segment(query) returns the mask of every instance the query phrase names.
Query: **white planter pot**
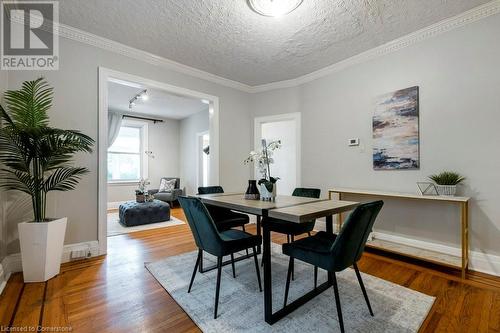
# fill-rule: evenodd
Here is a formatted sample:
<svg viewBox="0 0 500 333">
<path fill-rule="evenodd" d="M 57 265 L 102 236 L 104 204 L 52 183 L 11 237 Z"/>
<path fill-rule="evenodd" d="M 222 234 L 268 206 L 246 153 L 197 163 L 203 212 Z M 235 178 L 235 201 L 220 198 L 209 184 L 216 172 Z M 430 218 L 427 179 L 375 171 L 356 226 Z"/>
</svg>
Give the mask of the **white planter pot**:
<svg viewBox="0 0 500 333">
<path fill-rule="evenodd" d="M 269 201 L 273 200 L 276 196 L 276 182 L 273 186 L 273 190 L 271 192 L 269 191 L 268 190 L 264 184 L 260 184 L 259 187 L 261 200 L 268 201 Z"/>
<path fill-rule="evenodd" d="M 59 273 L 60 269 L 67 219 L 65 217 L 47 222 L 26 222 L 18 224 L 19 237 L 20 241 L 24 282 L 41 282 L 46 281 Z"/>
<path fill-rule="evenodd" d="M 436 185 L 436 188 L 439 195 L 446 196 L 455 196 L 457 187 L 456 185 Z"/>
</svg>

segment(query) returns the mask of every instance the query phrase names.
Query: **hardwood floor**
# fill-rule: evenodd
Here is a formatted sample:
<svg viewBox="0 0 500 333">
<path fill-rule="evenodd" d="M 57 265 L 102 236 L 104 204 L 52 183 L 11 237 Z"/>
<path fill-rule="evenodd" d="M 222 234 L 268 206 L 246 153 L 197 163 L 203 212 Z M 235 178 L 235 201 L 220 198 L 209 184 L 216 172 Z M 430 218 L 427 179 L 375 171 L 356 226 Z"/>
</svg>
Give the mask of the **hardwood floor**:
<svg viewBox="0 0 500 333">
<path fill-rule="evenodd" d="M 72 332 L 199 332 L 199 330 L 184 312 L 144 267 L 144 263 L 194 250 L 195 246 L 187 224 L 143 231 L 108 238 L 108 256 L 63 264 L 61 274 L 45 283 L 23 284 L 21 274 L 13 274 L 0 298 L 0 326 L 33 327 L 71 327 Z M 360 270 L 367 273 L 438 298 L 421 328 L 420 332 L 500 332 L 500 278 L 477 273 L 469 273 L 469 280 L 462 282 L 458 273 L 392 258 L 373 253 L 365 253 L 359 264 Z M 178 208 L 172 210 L 173 216 L 185 220 L 182 211 Z M 273 240 L 277 242 L 285 241 L 283 236 L 274 235 Z M 332 308 L 332 317 L 336 314 Z"/>
</svg>

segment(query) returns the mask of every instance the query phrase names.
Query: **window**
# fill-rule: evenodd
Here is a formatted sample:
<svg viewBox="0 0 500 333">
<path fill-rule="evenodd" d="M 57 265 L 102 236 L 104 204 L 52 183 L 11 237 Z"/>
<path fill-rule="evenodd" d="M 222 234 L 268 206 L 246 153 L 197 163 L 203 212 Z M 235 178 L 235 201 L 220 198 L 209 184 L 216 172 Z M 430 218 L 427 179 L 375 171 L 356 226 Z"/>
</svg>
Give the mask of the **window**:
<svg viewBox="0 0 500 333">
<path fill-rule="evenodd" d="M 147 123 L 124 121 L 120 129 L 119 133 L 112 146 L 108 150 L 108 182 L 127 182 L 138 181 L 142 178 L 147 178 L 147 161 L 145 152 L 147 149 Z"/>
</svg>

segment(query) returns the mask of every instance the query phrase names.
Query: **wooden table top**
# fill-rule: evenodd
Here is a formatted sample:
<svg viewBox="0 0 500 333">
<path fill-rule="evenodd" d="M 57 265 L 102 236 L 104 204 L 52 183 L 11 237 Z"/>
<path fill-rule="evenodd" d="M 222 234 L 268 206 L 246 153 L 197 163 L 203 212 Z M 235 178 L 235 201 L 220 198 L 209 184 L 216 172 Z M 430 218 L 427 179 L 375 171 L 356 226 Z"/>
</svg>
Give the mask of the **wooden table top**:
<svg viewBox="0 0 500 333">
<path fill-rule="evenodd" d="M 318 218 L 333 215 L 352 210 L 360 204 L 359 202 L 332 200 L 325 200 L 323 201 L 315 202 L 292 206 L 270 210 L 268 214 L 269 217 L 280 219 L 292 222 L 301 223 L 309 221 Z"/>
<path fill-rule="evenodd" d="M 471 198 L 470 197 L 456 196 L 425 195 L 415 194 L 410 193 L 390 192 L 386 191 L 366 190 L 355 189 L 347 188 L 335 188 L 328 191 L 332 193 L 337 193 L 359 195 L 364 195 L 381 197 L 396 198 L 404 199 L 425 200 L 437 201 L 450 202 L 459 202 L 464 203 L 468 202 Z"/>
<path fill-rule="evenodd" d="M 324 201 L 327 199 L 322 199 L 288 196 L 277 196 L 275 201 L 249 200 L 244 198 L 244 194 L 227 194 L 229 195 L 223 194 L 217 195 L 196 195 L 201 199 L 203 203 L 240 211 L 251 214 L 262 215 L 264 210 L 272 210 L 278 208 L 282 208 L 290 206 L 299 205 L 315 202 Z"/>
</svg>

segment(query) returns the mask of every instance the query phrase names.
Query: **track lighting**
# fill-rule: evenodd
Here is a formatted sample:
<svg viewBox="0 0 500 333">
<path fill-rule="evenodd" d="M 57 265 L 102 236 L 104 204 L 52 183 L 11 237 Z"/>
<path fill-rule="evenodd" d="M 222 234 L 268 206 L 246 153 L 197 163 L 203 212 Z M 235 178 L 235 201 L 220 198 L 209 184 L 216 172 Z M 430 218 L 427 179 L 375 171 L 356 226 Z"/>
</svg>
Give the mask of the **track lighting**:
<svg viewBox="0 0 500 333">
<path fill-rule="evenodd" d="M 149 98 L 149 96 L 146 88 L 139 93 L 134 96 L 129 102 L 129 109 L 131 109 L 136 105 L 136 101 L 138 100 L 147 101 Z"/>
</svg>

